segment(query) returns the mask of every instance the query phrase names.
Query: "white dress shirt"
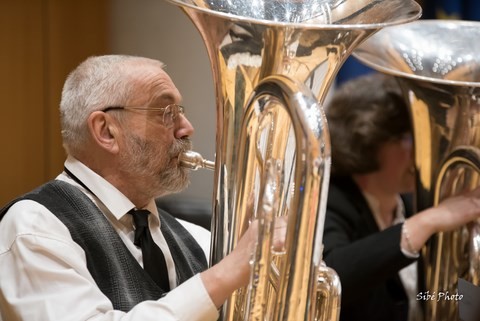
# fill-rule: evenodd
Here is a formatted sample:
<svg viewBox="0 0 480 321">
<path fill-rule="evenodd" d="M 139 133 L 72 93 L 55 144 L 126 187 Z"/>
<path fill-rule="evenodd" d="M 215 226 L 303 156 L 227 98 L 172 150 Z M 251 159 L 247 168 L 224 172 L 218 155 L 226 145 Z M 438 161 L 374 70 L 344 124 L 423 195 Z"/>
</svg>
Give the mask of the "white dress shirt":
<svg viewBox="0 0 480 321">
<path fill-rule="evenodd" d="M 152 236 L 165 255 L 169 273 L 169 279 L 172 290 L 164 297 L 155 301 L 145 301 L 137 305 L 127 313 L 114 309 L 111 302 L 99 289 L 88 270 L 84 250 L 73 241 L 68 229 L 58 218 L 42 205 L 30 200 L 24 200 L 12 205 L 0 223 L 0 321 L 11 321 L 22 320 L 31 321 L 94 320 L 103 321 L 118 320 L 205 321 L 216 320 L 219 315 L 198 274 L 177 287 L 175 268 L 172 257 L 160 229 L 160 219 L 153 199 L 146 208 L 154 215 L 149 215 L 149 223 Z M 87 191 L 64 173 L 60 174 L 57 178 L 77 186 L 90 197 L 105 215 L 136 260 L 142 265 L 142 252 L 133 244 L 134 230 L 131 216 L 126 213 L 135 206 L 127 198 L 108 182 L 74 158 L 69 157 L 64 164 L 94 195 Z M 206 229 L 184 221 L 180 221 L 200 244 L 208 257 L 210 234 Z"/>
</svg>

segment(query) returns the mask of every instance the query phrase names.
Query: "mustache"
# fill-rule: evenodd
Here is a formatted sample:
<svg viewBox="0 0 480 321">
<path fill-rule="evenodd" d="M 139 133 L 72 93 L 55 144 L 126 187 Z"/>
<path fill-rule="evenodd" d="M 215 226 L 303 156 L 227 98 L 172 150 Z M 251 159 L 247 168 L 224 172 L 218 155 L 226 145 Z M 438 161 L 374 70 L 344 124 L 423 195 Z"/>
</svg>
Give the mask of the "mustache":
<svg viewBox="0 0 480 321">
<path fill-rule="evenodd" d="M 169 153 L 171 157 L 174 157 L 179 155 L 179 154 L 192 149 L 193 144 L 189 138 L 184 138 L 180 139 L 176 139 L 170 148 Z"/>
</svg>

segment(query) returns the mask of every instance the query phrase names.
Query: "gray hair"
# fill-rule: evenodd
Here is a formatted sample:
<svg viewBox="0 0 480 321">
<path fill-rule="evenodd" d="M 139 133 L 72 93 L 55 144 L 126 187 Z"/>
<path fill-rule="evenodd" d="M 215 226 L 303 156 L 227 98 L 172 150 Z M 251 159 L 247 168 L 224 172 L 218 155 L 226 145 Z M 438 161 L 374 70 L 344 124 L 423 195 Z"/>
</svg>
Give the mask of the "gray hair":
<svg viewBox="0 0 480 321">
<path fill-rule="evenodd" d="M 87 119 L 92 112 L 104 109 L 109 106 L 125 106 L 133 94 L 137 80 L 133 75 L 134 67 L 139 64 L 152 65 L 163 68 L 164 64 L 159 61 L 147 58 L 121 55 L 92 56 L 86 60 L 68 75 L 63 88 L 60 106 L 60 117 L 62 133 L 63 145 L 67 153 L 74 154 L 80 151 L 88 136 Z"/>
</svg>

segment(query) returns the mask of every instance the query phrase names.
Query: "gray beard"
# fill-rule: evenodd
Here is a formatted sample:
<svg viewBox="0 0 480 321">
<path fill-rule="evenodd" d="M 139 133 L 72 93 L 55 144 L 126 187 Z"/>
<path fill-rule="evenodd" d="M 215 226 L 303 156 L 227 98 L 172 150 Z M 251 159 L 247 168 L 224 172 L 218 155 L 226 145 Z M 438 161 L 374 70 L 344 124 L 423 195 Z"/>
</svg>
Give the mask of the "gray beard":
<svg viewBox="0 0 480 321">
<path fill-rule="evenodd" d="M 191 149 L 192 145 L 190 139 L 179 139 L 174 142 L 167 151 L 159 152 L 152 144 L 133 135 L 128 135 L 128 142 L 130 150 L 127 156 L 123 157 L 124 168 L 138 177 L 142 177 L 149 181 L 154 180 L 148 187 L 163 195 L 167 193 L 175 193 L 184 190 L 190 184 L 189 175 L 189 169 L 178 166 L 171 166 L 170 162 L 173 158 L 178 156 L 183 151 Z M 155 171 L 158 162 L 153 161 L 161 157 L 160 162 L 164 164 L 164 167 Z"/>
</svg>

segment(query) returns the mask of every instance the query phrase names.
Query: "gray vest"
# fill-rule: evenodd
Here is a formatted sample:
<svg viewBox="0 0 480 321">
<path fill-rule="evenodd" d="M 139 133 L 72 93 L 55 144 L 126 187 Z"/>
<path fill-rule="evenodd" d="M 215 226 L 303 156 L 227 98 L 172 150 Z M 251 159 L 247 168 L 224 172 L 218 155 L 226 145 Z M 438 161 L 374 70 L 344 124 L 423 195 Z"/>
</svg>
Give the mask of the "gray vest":
<svg viewBox="0 0 480 321">
<path fill-rule="evenodd" d="M 84 249 L 86 255 L 87 267 L 101 291 L 111 300 L 115 309 L 128 311 L 140 302 L 147 300 L 155 300 L 166 294 L 150 277 L 138 263 L 104 215 L 92 201 L 82 191 L 70 184 L 56 179 L 43 185 L 31 192 L 13 201 L 0 210 L 0 222 L 11 205 L 21 200 L 28 199 L 33 200 L 43 205 L 61 220 L 69 230 L 74 241 Z M 179 284 L 208 267 L 203 250 L 188 232 L 176 219 L 166 212 L 159 209 L 161 223 L 161 230 L 166 240 L 173 257 L 177 273 L 177 280 Z"/>
</svg>

